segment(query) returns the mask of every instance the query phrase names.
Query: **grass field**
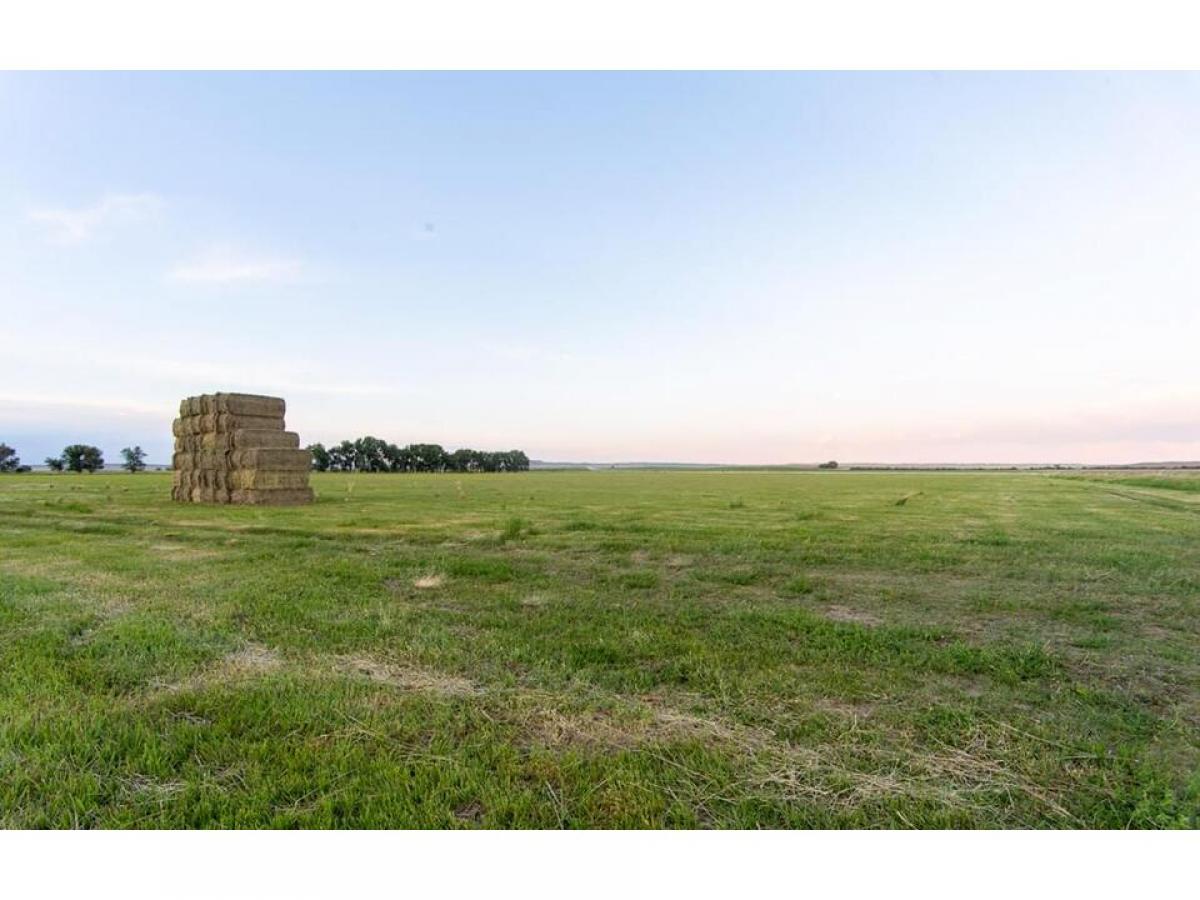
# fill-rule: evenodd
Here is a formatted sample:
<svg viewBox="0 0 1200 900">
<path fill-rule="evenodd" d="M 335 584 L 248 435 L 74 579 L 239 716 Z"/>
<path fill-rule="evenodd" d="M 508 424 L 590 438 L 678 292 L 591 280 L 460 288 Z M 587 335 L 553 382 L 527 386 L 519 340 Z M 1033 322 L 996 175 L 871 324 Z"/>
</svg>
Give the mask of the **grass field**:
<svg viewBox="0 0 1200 900">
<path fill-rule="evenodd" d="M 789 473 L 628 471 L 467 475 L 314 475 L 318 503 L 308 508 L 262 509 L 173 505 L 164 474 L 0 477 L 0 821 L 7 827 L 1197 827 L 1200 807 L 1200 492 L 1187 476 L 1058 477 L 1032 473 Z"/>
</svg>

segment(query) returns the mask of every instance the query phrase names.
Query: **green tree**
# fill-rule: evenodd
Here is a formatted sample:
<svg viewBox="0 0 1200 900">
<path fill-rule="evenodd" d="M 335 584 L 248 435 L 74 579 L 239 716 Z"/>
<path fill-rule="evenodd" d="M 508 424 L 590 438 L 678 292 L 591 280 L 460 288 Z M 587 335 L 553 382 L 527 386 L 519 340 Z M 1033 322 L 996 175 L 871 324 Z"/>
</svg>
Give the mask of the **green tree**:
<svg viewBox="0 0 1200 900">
<path fill-rule="evenodd" d="M 145 459 L 146 454 L 138 444 L 133 447 L 122 448 L 121 452 L 123 459 L 122 467 L 133 473 L 142 471 L 146 468 Z"/>
<path fill-rule="evenodd" d="M 477 470 L 479 466 L 478 459 L 478 452 L 468 448 L 458 448 L 450 454 L 449 459 L 450 468 L 454 471 L 459 472 L 469 472 Z"/>
<path fill-rule="evenodd" d="M 105 464 L 100 448 L 89 445 L 76 444 L 67 446 L 63 451 L 62 459 L 66 469 L 73 472 L 81 472 L 86 471 L 90 473 L 104 468 Z"/>
<path fill-rule="evenodd" d="M 386 442 L 372 436 L 364 436 L 354 441 L 354 451 L 357 469 L 370 472 L 382 472 L 389 470 L 388 446 Z"/>
<path fill-rule="evenodd" d="M 0 443 L 0 472 L 14 472 L 18 470 L 20 466 L 20 459 L 16 455 L 15 449 L 4 443 Z"/>
<path fill-rule="evenodd" d="M 329 451 L 320 443 L 315 443 L 307 446 L 307 448 L 312 455 L 312 468 L 316 471 L 324 472 L 329 470 L 331 461 Z"/>
<path fill-rule="evenodd" d="M 441 446 L 436 444 L 412 444 L 407 448 L 412 460 L 412 468 L 417 471 L 436 472 L 445 470 L 449 462 L 449 456 Z"/>
<path fill-rule="evenodd" d="M 44 460 L 47 467 L 56 472 L 62 472 L 64 468 L 64 463 L 62 457 L 48 457 Z"/>
<path fill-rule="evenodd" d="M 343 471 L 356 471 L 362 468 L 357 448 L 354 442 L 348 439 L 342 441 L 338 446 L 341 462 L 341 467 Z"/>
</svg>

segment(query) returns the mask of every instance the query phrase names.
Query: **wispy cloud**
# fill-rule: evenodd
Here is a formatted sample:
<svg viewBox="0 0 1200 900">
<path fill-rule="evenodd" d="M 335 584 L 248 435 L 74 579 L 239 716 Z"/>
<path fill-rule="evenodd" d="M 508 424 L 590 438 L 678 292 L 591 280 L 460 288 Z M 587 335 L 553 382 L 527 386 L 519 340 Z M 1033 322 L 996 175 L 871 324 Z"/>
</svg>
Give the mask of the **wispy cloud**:
<svg viewBox="0 0 1200 900">
<path fill-rule="evenodd" d="M 29 211 L 29 218 L 45 227 L 53 240 L 62 243 L 78 243 L 89 239 L 98 231 L 106 227 L 131 224 L 149 219 L 156 215 L 164 204 L 159 196 L 150 193 L 128 194 L 106 194 L 93 205 L 77 208 L 38 208 Z"/>
<path fill-rule="evenodd" d="M 173 281 L 207 283 L 271 282 L 292 281 L 300 275 L 301 265 L 297 260 L 273 257 L 254 257 L 241 254 L 225 249 L 216 249 L 193 261 L 176 266 L 168 274 L 168 278 Z"/>
</svg>

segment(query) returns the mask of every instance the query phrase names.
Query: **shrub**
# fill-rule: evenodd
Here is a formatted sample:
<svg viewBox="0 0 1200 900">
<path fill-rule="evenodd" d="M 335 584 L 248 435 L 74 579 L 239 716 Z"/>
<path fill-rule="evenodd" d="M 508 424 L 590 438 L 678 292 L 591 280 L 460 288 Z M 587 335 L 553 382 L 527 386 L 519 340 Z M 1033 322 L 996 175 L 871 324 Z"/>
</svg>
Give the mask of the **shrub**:
<svg viewBox="0 0 1200 900">
<path fill-rule="evenodd" d="M 67 446 L 63 451 L 62 460 L 66 469 L 73 472 L 81 472 L 86 471 L 90 473 L 104 468 L 105 465 L 101 450 L 96 447 L 89 445 L 76 444 Z"/>
<path fill-rule="evenodd" d="M 20 459 L 16 455 L 15 449 L 3 443 L 0 443 L 0 472 L 13 472 L 20 471 Z"/>
</svg>

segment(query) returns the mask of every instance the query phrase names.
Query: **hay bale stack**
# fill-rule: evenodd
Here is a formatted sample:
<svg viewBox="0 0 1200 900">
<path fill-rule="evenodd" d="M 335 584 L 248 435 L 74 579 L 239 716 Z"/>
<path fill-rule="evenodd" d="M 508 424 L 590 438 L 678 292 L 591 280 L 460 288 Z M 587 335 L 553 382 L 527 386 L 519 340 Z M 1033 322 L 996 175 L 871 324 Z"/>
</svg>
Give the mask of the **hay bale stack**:
<svg viewBox="0 0 1200 900">
<path fill-rule="evenodd" d="M 173 499 L 183 502 L 265 505 L 290 505 L 310 502 L 314 498 L 308 482 L 312 454 L 300 448 L 298 434 L 284 430 L 285 402 L 280 398 L 244 394 L 218 393 L 185 398 L 180 405 L 180 416 L 172 423 L 175 437 Z"/>
</svg>

